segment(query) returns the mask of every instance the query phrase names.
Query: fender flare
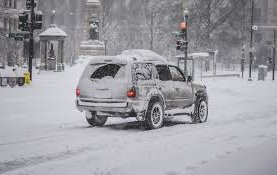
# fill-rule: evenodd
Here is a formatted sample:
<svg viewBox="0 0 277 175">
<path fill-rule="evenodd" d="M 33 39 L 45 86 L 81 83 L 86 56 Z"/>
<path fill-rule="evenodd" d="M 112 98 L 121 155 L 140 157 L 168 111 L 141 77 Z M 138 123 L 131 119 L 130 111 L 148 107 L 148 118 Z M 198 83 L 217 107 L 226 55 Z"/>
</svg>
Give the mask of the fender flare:
<svg viewBox="0 0 277 175">
<path fill-rule="evenodd" d="M 208 103 L 208 96 L 206 92 L 202 90 L 197 92 L 196 91 L 195 98 L 196 99 L 200 99 L 198 98 L 202 99 L 205 99 Z"/>
</svg>

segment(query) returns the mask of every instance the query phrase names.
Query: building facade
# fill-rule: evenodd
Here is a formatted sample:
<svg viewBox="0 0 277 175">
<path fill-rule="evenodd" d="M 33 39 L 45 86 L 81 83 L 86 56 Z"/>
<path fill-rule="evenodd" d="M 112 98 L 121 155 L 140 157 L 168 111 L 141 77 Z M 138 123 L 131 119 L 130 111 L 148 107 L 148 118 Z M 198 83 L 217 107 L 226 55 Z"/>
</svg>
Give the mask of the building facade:
<svg viewBox="0 0 277 175">
<path fill-rule="evenodd" d="M 261 26 L 277 26 L 277 0 L 258 0 L 260 1 L 255 1 L 254 16 L 254 25 Z M 266 63 L 267 59 L 272 56 L 273 40 L 274 33 L 273 29 L 266 29 L 261 27 L 256 31 L 254 31 L 254 45 L 256 52 L 256 59 L 257 57 L 259 63 Z M 251 7 L 250 3 L 248 7 Z M 249 11 L 251 11 L 251 8 L 249 8 Z"/>
<path fill-rule="evenodd" d="M 8 38 L 7 35 L 9 33 L 14 32 L 18 30 L 18 19 L 19 9 L 22 9 L 23 5 L 23 1 L 21 0 L 20 1 L 16 0 L 0 0 L 0 38 L 1 36 L 0 45 L 0 61 L 1 65 L 4 65 L 8 63 L 10 65 L 16 64 L 16 60 L 18 60 L 19 56 L 19 51 L 21 47 L 22 49 L 22 44 L 16 43 L 12 38 Z"/>
</svg>

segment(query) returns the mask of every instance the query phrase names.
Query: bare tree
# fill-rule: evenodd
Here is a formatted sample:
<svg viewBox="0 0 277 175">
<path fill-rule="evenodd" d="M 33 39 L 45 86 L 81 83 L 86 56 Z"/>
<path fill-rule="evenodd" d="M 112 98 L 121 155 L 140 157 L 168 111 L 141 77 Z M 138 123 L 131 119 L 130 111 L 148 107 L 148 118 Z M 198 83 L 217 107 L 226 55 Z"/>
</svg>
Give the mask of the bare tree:
<svg viewBox="0 0 277 175">
<path fill-rule="evenodd" d="M 193 0 L 197 14 L 200 35 L 203 42 L 201 44 L 208 47 L 212 48 L 211 36 L 215 30 L 225 23 L 235 11 L 236 8 L 238 4 L 239 0 L 228 1 L 226 0 Z"/>
</svg>

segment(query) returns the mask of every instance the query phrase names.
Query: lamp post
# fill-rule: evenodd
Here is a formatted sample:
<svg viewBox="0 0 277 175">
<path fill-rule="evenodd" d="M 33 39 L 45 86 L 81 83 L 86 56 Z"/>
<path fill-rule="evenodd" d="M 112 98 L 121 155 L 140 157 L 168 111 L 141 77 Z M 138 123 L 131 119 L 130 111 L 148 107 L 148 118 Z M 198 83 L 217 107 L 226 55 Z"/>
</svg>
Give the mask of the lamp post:
<svg viewBox="0 0 277 175">
<path fill-rule="evenodd" d="M 187 72 L 187 67 L 188 51 L 188 20 L 189 10 L 186 8 L 183 12 L 184 17 L 184 21 L 186 25 L 184 33 L 185 46 L 184 53 L 185 58 L 184 59 L 184 72 L 186 76 L 188 75 Z"/>
<path fill-rule="evenodd" d="M 250 42 L 250 46 L 249 59 L 250 57 L 249 64 L 249 79 L 247 80 L 252 81 L 251 73 L 252 69 L 253 55 L 253 33 L 254 29 L 253 31 L 254 17 L 254 0 L 252 0 L 252 4 L 251 17 L 251 27 Z"/>
<path fill-rule="evenodd" d="M 52 13 L 51 20 L 51 24 L 54 24 L 55 13 L 56 13 L 54 9 L 50 12 Z"/>
<path fill-rule="evenodd" d="M 69 13 L 70 19 L 70 27 L 69 31 L 70 29 L 70 34 L 72 38 L 73 41 L 71 42 L 72 44 L 72 53 L 70 57 L 70 67 L 72 67 L 73 63 L 73 58 L 75 55 L 75 45 L 74 32 L 73 21 L 74 13 L 72 11 Z"/>
</svg>

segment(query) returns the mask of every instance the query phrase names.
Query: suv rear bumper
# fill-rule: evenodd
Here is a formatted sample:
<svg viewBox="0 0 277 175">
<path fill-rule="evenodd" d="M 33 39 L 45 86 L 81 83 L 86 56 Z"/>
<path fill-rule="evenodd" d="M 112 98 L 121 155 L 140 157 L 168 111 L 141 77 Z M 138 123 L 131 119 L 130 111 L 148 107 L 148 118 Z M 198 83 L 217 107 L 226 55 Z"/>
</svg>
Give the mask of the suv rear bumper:
<svg viewBox="0 0 277 175">
<path fill-rule="evenodd" d="M 146 108 L 147 107 L 143 104 L 147 104 L 143 101 L 132 101 L 120 103 L 100 103 L 84 102 L 79 99 L 77 99 L 76 102 L 76 106 L 78 110 L 82 112 L 85 111 L 94 111 L 102 113 L 106 113 L 109 114 L 110 117 L 118 117 L 122 118 L 135 117 L 140 121 L 143 121 L 144 119 Z"/>
<path fill-rule="evenodd" d="M 78 110 L 82 112 L 83 111 L 93 111 L 110 112 L 128 113 L 130 113 L 132 112 L 132 108 L 130 106 L 127 102 L 123 103 L 97 103 L 81 102 L 80 100 L 76 100 L 76 106 Z"/>
</svg>

